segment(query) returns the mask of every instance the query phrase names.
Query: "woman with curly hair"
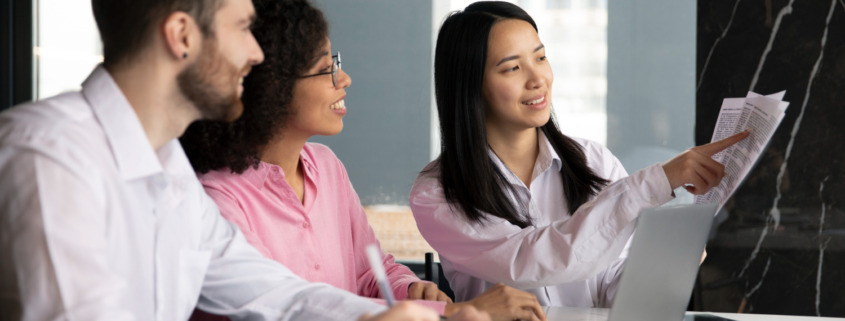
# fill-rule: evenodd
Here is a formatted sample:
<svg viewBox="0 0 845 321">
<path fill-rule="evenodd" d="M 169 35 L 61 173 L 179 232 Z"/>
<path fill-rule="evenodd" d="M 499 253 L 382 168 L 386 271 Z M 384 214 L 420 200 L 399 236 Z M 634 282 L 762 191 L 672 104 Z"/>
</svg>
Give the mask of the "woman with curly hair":
<svg viewBox="0 0 845 321">
<path fill-rule="evenodd" d="M 342 163 L 327 146 L 307 141 L 313 135 L 335 135 L 341 131 L 346 110 L 344 99 L 351 79 L 341 68 L 341 53 L 332 54 L 327 24 L 321 12 L 306 1 L 255 0 L 257 16 L 253 32 L 265 53 L 264 63 L 255 67 L 244 81 L 244 114 L 231 124 L 219 122 L 198 122 L 190 126 L 180 140 L 207 193 L 215 200 L 223 216 L 240 227 L 249 242 L 266 256 L 281 263 L 300 276 L 310 281 L 327 283 L 365 297 L 378 298 L 380 294 L 364 251 L 367 245 L 378 243 Z M 543 312 L 533 295 L 500 284 L 480 298 L 462 303 L 454 303 L 432 283 L 419 280 L 407 267 L 394 262 L 392 255 L 383 254 L 383 264 L 394 296 L 398 299 L 435 300 L 425 304 L 447 316 L 467 305 L 489 312 L 497 319 L 544 319 Z"/>
</svg>

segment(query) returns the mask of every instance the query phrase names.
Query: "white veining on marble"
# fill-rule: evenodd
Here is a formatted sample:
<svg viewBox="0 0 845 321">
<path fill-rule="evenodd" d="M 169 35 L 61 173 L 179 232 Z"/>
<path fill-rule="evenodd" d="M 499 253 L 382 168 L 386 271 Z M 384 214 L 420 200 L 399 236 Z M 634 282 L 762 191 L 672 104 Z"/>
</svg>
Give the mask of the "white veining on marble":
<svg viewBox="0 0 845 321">
<path fill-rule="evenodd" d="M 781 164 L 776 183 L 776 196 L 774 200 L 773 205 L 767 218 L 765 226 L 755 247 L 739 274 L 739 277 L 742 277 L 750 265 L 756 258 L 763 242 L 768 233 L 770 223 L 774 223 L 772 229 L 779 227 L 780 217 L 780 212 L 778 206 L 779 201 L 782 195 L 781 190 L 782 181 L 786 171 L 794 142 L 801 125 L 806 108 L 811 92 L 812 85 L 822 60 L 828 32 L 829 23 L 831 19 L 837 0 L 832 0 L 831 10 L 829 11 L 826 22 L 826 26 L 821 41 L 820 53 L 812 69 L 805 94 L 800 113 L 793 126 L 790 139 L 786 149 L 783 163 Z M 786 7 L 778 17 L 776 24 L 778 24 Z M 792 2 L 787 6 L 791 6 Z"/>
<path fill-rule="evenodd" d="M 785 151 L 784 160 L 780 167 L 776 182 L 776 194 L 770 214 L 774 220 L 774 228 L 779 227 L 780 217 L 780 212 L 778 208 L 778 203 L 782 196 L 781 191 L 782 180 L 788 166 L 788 162 L 791 155 L 792 148 L 801 125 L 811 93 L 812 85 L 824 56 L 824 51 L 827 39 L 829 26 L 835 7 L 837 0 L 832 0 L 831 7 L 827 16 L 825 29 L 821 41 L 821 46 L 819 55 L 815 62 L 808 81 L 801 108 L 799 115 L 794 124 L 788 144 Z"/>
<path fill-rule="evenodd" d="M 758 67 L 753 77 L 749 91 L 754 91 L 757 82 L 760 74 L 764 65 L 768 54 L 771 50 L 774 40 L 779 30 L 779 28 L 784 16 L 791 13 L 793 8 L 792 6 L 795 0 L 790 0 L 787 6 L 781 9 L 774 23 L 770 37 L 766 47 L 758 64 Z"/>
<path fill-rule="evenodd" d="M 819 254 L 816 285 L 815 308 L 816 315 L 821 316 L 819 307 L 820 305 L 822 269 L 824 258 L 824 253 L 831 238 L 826 238 L 823 242 L 823 234 L 826 215 L 826 205 L 824 201 L 823 193 L 825 182 L 830 178 L 829 174 L 820 184 L 819 192 L 819 196 L 821 200 L 821 213 L 819 223 Z"/>
<path fill-rule="evenodd" d="M 755 247 L 746 261 L 738 276 L 742 277 L 750 265 L 756 258 L 760 250 L 762 244 L 768 233 L 770 222 L 774 221 L 774 227 L 779 226 L 780 216 L 780 212 L 777 205 L 781 197 L 780 190 L 782 179 L 786 169 L 786 158 L 788 160 L 789 150 L 794 139 L 794 133 L 784 161 L 781 165 L 781 169 L 777 178 L 777 194 L 774 201 L 774 204 L 766 220 L 766 223 L 761 232 L 761 234 Z M 794 0 L 790 0 L 786 7 L 781 9 L 775 21 L 769 41 L 765 49 L 758 65 L 757 71 L 755 73 L 749 91 L 753 91 L 763 67 L 767 56 L 770 51 L 784 16 L 791 13 Z M 800 122 L 796 121 L 796 126 L 800 127 Z"/>
<path fill-rule="evenodd" d="M 710 60 L 717 46 L 722 39 L 726 37 L 727 34 L 730 29 L 739 5 L 742 0 L 737 0 L 735 4 L 730 18 L 725 28 L 720 36 L 716 39 L 711 47 L 701 71 L 698 81 L 696 91 L 698 91 L 703 81 L 703 78 L 708 68 Z"/>
<path fill-rule="evenodd" d="M 738 276 L 738 277 L 742 277 L 749 266 L 750 266 L 751 262 L 755 260 L 760 250 L 763 241 L 767 235 L 769 228 L 769 223 L 772 217 L 767 217 L 765 224 L 763 228 L 760 236 L 756 245 L 748 259 L 746 261 Z"/>
<path fill-rule="evenodd" d="M 759 281 L 749 292 L 745 294 L 745 298 L 749 298 L 752 295 L 761 287 L 769 269 L 771 262 L 771 256 L 767 261 L 767 263 L 762 273 Z"/>
</svg>

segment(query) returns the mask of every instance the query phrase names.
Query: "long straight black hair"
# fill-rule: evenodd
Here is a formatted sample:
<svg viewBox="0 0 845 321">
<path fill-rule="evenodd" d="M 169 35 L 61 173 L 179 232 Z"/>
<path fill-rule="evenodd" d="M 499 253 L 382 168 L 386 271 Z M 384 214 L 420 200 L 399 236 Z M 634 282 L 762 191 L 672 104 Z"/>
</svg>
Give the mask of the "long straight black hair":
<svg viewBox="0 0 845 321">
<path fill-rule="evenodd" d="M 506 2 L 486 1 L 471 4 L 465 10 L 453 13 L 444 22 L 439 31 L 435 53 L 435 90 L 441 133 L 441 153 L 433 170 L 439 169 L 439 178 L 447 201 L 453 206 L 458 206 L 469 221 L 480 222 L 485 219 L 484 213 L 505 219 L 513 224 L 524 228 L 533 224 L 527 212 L 527 204 L 518 204 L 519 208 L 509 201 L 508 195 L 517 195 L 512 187 L 490 157 L 485 125 L 486 110 L 482 87 L 488 48 L 488 37 L 493 24 L 506 19 L 519 19 L 529 23 L 537 30 L 536 24 L 526 12 L 517 6 Z M 562 161 L 561 175 L 563 182 L 564 197 L 568 200 L 570 215 L 609 182 L 594 173 L 589 167 L 581 146 L 569 137 L 562 135 L 551 116 L 549 121 L 540 129 L 547 137 Z"/>
</svg>

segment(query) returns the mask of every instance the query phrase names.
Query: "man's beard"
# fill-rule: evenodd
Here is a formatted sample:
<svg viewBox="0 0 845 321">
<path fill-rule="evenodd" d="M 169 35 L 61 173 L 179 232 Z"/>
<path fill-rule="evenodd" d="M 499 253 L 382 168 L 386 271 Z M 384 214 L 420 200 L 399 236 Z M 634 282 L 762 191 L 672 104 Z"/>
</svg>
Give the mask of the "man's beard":
<svg viewBox="0 0 845 321">
<path fill-rule="evenodd" d="M 249 64 L 240 70 L 234 65 L 228 62 L 219 52 L 214 39 L 205 39 L 201 54 L 197 61 L 190 65 L 177 76 L 178 85 L 183 95 L 192 102 L 200 113 L 201 119 L 228 121 L 232 121 L 238 118 L 243 110 L 243 105 L 237 94 L 240 77 L 250 69 Z"/>
</svg>

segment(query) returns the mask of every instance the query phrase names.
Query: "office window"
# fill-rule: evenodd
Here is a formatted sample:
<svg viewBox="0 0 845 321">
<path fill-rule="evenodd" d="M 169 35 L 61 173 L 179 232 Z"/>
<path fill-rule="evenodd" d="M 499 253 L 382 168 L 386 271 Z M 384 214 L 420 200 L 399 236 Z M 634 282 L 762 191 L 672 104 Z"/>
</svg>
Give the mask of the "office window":
<svg viewBox="0 0 845 321">
<path fill-rule="evenodd" d="M 102 48 L 92 11 L 90 0 L 35 0 L 34 42 L 35 68 L 35 98 L 40 100 L 63 92 L 81 89 L 81 84 L 94 67 L 102 61 Z"/>
</svg>

